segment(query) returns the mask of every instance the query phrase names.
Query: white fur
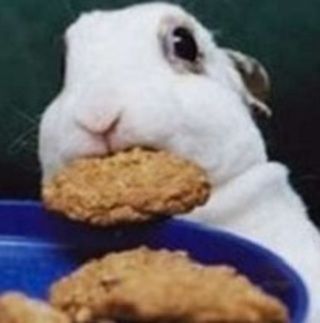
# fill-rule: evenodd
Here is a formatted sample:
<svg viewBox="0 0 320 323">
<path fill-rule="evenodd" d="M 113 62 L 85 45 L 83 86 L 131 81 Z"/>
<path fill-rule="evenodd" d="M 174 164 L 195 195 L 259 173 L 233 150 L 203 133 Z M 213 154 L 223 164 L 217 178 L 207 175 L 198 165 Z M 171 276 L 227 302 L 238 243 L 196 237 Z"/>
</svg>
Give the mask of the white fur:
<svg viewBox="0 0 320 323">
<path fill-rule="evenodd" d="M 308 219 L 302 202 L 289 185 L 287 171 L 283 166 L 268 161 L 261 135 L 252 119 L 245 99 L 246 93 L 242 80 L 224 50 L 218 47 L 207 30 L 181 8 L 170 4 L 155 3 L 135 6 L 120 10 L 107 12 L 97 11 L 84 15 L 67 30 L 66 37 L 68 47 L 66 75 L 64 85 L 59 95 L 44 112 L 40 127 L 40 144 L 39 153 L 44 180 L 49 179 L 60 167 L 80 156 L 101 155 L 135 145 L 142 145 L 169 150 L 196 162 L 207 170 L 214 187 L 214 192 L 208 204 L 191 214 L 190 219 L 228 230 L 260 243 L 276 252 L 297 269 L 307 284 L 312 299 L 309 323 L 317 323 L 320 315 L 320 240 L 318 232 Z M 196 74 L 175 69 L 165 58 L 159 38 L 160 30 L 165 29 L 167 21 L 186 25 L 193 29 L 200 47 L 204 54 L 204 73 Z"/>
</svg>

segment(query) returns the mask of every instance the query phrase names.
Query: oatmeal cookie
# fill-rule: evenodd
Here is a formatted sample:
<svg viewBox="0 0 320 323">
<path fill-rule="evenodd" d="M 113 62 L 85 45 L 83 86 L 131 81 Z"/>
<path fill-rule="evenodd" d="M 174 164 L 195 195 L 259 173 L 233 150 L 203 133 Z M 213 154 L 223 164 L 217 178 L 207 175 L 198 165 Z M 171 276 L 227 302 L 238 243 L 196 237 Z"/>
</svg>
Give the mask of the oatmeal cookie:
<svg viewBox="0 0 320 323">
<path fill-rule="evenodd" d="M 42 195 L 44 204 L 48 209 L 62 213 L 73 219 L 88 222 L 92 224 L 104 226 L 127 222 L 141 222 L 159 217 L 189 212 L 196 206 L 204 204 L 209 196 L 210 186 L 205 174 L 199 167 L 172 154 L 164 151 L 154 151 L 137 148 L 127 151 L 119 152 L 113 155 L 102 158 L 91 158 L 76 160 L 49 181 L 43 184 Z"/>
<path fill-rule="evenodd" d="M 253 323 L 280 323 L 289 322 L 286 308 L 279 300 L 263 292 L 260 288 L 255 286 L 244 276 L 237 273 L 235 269 L 227 266 L 221 266 L 203 265 L 190 259 L 186 253 L 178 251 L 173 252 L 166 250 L 153 250 L 143 247 L 132 250 L 109 254 L 101 259 L 91 261 L 67 277 L 63 278 L 52 286 L 50 292 L 50 300 L 52 305 L 65 312 L 77 323 L 88 323 L 96 319 L 109 318 L 119 322 L 196 323 L 230 322 Z"/>
<path fill-rule="evenodd" d="M 10 292 L 0 296 L 0 323 L 72 323 L 67 316 L 58 310 L 51 307 L 50 305 L 38 300 L 34 300 L 29 298 L 21 293 L 14 292 Z"/>
</svg>

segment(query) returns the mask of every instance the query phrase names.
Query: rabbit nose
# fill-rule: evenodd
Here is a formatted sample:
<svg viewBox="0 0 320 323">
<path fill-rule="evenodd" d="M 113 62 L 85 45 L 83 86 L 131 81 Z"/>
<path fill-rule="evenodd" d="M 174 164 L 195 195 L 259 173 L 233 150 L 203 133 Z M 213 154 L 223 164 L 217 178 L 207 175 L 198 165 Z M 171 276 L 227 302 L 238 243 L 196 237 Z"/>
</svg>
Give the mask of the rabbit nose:
<svg viewBox="0 0 320 323">
<path fill-rule="evenodd" d="M 76 126 L 80 129 L 80 131 L 84 133 L 88 136 L 93 139 L 93 142 L 97 143 L 100 147 L 104 146 L 106 152 L 112 152 L 114 149 L 114 145 L 115 141 L 114 137 L 120 122 L 121 116 L 120 114 L 114 115 L 116 116 L 105 118 L 95 119 L 83 118 L 85 117 L 75 119 Z"/>
</svg>

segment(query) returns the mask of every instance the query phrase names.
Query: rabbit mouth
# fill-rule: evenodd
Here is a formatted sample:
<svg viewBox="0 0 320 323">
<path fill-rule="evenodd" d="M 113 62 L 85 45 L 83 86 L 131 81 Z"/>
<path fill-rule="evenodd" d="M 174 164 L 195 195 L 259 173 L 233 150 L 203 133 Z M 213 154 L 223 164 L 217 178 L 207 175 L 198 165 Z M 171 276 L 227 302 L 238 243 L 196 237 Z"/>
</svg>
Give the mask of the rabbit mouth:
<svg viewBox="0 0 320 323">
<path fill-rule="evenodd" d="M 87 119 L 76 118 L 74 122 L 83 135 L 84 141 L 79 140 L 72 151 L 69 151 L 65 160 L 65 164 L 70 162 L 76 159 L 96 157 L 104 157 L 115 154 L 122 151 L 126 151 L 131 149 L 137 147 L 151 151 L 165 150 L 172 151 L 173 147 L 168 144 L 170 137 L 166 134 L 152 134 L 139 131 L 137 126 L 133 128 L 123 114 L 119 113 L 107 120 L 101 120 L 101 123 L 94 123 Z"/>
<path fill-rule="evenodd" d="M 159 144 L 157 144 L 155 139 L 151 142 L 142 136 L 136 136 L 134 131 L 127 130 L 125 134 L 123 134 L 122 127 L 124 122 L 122 116 L 118 115 L 119 116 L 115 117 L 104 130 L 97 131 L 87 126 L 84 127 L 86 132 L 93 138 L 94 138 L 99 142 L 104 144 L 105 148 L 101 151 L 96 153 L 90 154 L 90 152 L 86 153 L 86 157 L 93 157 L 111 155 L 121 151 L 126 151 L 136 147 L 139 147 L 148 150 L 160 150 L 164 148 Z"/>
<path fill-rule="evenodd" d="M 121 118 L 119 115 L 118 117 L 113 120 L 110 125 L 102 134 L 103 137 L 105 141 L 107 149 L 107 151 L 111 153 L 114 152 L 116 146 L 114 140 L 115 134 L 117 131 Z"/>
</svg>

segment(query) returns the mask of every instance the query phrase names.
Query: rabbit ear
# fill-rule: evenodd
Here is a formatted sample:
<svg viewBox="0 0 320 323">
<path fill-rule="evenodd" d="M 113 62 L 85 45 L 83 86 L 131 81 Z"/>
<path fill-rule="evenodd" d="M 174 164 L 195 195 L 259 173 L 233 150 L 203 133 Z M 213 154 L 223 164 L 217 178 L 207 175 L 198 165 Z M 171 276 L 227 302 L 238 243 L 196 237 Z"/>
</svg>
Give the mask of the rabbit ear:
<svg viewBox="0 0 320 323">
<path fill-rule="evenodd" d="M 267 116 L 271 116 L 271 111 L 269 107 L 264 103 L 268 98 L 270 93 L 270 81 L 269 76 L 266 70 L 260 62 L 254 58 L 250 56 L 234 50 L 229 49 L 225 49 L 225 51 L 231 60 L 233 61 L 234 65 L 240 74 L 246 87 L 248 92 L 247 97 L 251 106 L 261 112 L 267 115 Z"/>
</svg>

